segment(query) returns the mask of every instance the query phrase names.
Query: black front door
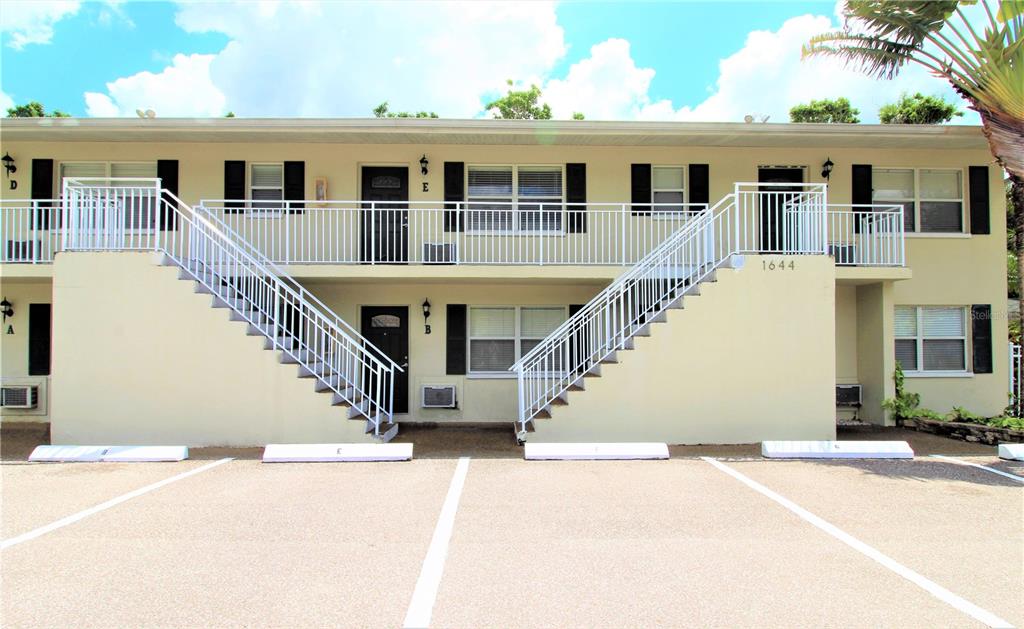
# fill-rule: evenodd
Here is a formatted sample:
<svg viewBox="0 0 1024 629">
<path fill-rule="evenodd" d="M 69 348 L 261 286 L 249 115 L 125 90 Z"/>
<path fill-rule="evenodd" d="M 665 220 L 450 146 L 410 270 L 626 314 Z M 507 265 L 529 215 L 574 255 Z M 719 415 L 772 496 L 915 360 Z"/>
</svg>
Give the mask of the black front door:
<svg viewBox="0 0 1024 629">
<path fill-rule="evenodd" d="M 405 263 L 408 259 L 408 171 L 408 167 L 362 167 L 362 199 L 363 203 L 362 222 L 362 258 L 363 262 L 388 263 Z"/>
<path fill-rule="evenodd" d="M 362 335 L 394 362 L 403 367 L 404 371 L 395 374 L 394 413 L 408 413 L 408 347 L 409 341 L 408 306 L 363 306 L 361 319 Z M 375 383 L 371 374 L 365 378 L 371 391 L 375 389 Z"/>
<path fill-rule="evenodd" d="M 762 193 L 760 201 L 761 252 L 785 253 L 787 246 L 784 238 L 785 204 L 793 197 L 793 193 L 799 192 L 804 189 L 798 185 L 774 185 L 761 188 Z M 795 167 L 760 167 L 758 174 L 758 182 L 776 184 L 803 184 L 803 169 Z"/>
</svg>

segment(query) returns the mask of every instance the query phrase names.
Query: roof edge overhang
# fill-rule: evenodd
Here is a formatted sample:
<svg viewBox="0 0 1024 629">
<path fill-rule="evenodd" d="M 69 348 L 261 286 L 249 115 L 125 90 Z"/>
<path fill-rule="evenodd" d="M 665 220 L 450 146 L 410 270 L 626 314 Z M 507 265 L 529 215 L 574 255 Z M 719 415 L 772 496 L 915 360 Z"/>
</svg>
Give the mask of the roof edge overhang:
<svg viewBox="0 0 1024 629">
<path fill-rule="evenodd" d="M 335 143 L 583 145 L 640 146 L 790 146 L 982 149 L 988 147 L 980 126 L 959 125 L 796 124 L 788 123 L 661 122 L 633 121 L 583 121 L 456 119 L 178 118 L 135 119 L 131 118 L 0 118 L 0 136 L 4 141 L 173 142 L 310 142 Z"/>
</svg>

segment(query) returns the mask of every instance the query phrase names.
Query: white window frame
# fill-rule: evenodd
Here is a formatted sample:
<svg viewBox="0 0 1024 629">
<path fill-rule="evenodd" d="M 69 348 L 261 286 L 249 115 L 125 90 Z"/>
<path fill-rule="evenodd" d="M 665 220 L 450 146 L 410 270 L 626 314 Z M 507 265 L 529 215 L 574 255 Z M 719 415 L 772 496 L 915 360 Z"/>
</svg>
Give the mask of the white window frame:
<svg viewBox="0 0 1024 629">
<path fill-rule="evenodd" d="M 969 307 L 954 305 L 936 305 L 932 304 L 920 305 L 899 304 L 894 308 L 914 308 L 916 320 L 916 336 L 894 336 L 893 351 L 898 340 L 915 340 L 916 350 L 917 370 L 904 370 L 904 375 L 911 377 L 923 377 L 966 376 L 973 375 L 968 367 L 970 359 L 969 328 L 970 318 Z M 963 341 L 964 353 L 964 368 L 957 370 L 926 370 L 924 366 L 924 340 L 958 340 Z M 923 310 L 926 308 L 939 308 L 959 310 L 962 318 L 964 334 L 960 336 L 924 336 Z"/>
<path fill-rule="evenodd" d="M 485 169 L 492 168 L 511 168 L 512 174 L 511 206 L 513 211 L 512 228 L 508 230 L 480 230 L 470 229 L 468 219 L 465 232 L 468 235 L 533 235 L 537 236 L 552 235 L 564 235 L 566 227 L 566 173 L 564 164 L 510 164 L 506 163 L 494 164 L 475 163 L 466 165 L 464 176 L 464 187 L 467 211 L 471 211 L 472 203 L 493 201 L 498 203 L 505 202 L 510 197 L 480 195 L 474 196 L 471 200 L 469 192 L 469 171 L 474 168 Z M 557 204 L 560 209 L 560 230 L 537 230 L 521 229 L 519 207 L 521 200 L 519 193 L 519 168 L 542 168 L 561 171 L 562 193 Z M 523 197 L 522 203 L 529 204 L 531 197 Z M 556 204 L 550 203 L 543 204 L 548 207 Z"/>
<path fill-rule="evenodd" d="M 923 167 L 889 166 L 872 165 L 872 171 L 880 170 L 889 171 L 912 171 L 913 189 L 913 198 L 876 200 L 872 194 L 872 203 L 897 204 L 911 201 L 914 205 L 914 229 L 906 231 L 907 235 L 914 237 L 962 237 L 969 234 L 968 225 L 965 174 L 963 168 Z M 961 204 L 961 229 L 957 232 L 943 232 L 921 231 L 921 202 L 956 202 Z M 923 198 L 920 183 L 920 175 L 922 171 L 954 172 L 958 174 L 961 191 L 961 198 Z"/>
<path fill-rule="evenodd" d="M 63 198 L 63 183 L 65 178 L 64 169 L 66 165 L 81 164 L 102 164 L 104 168 L 104 178 L 112 179 L 112 169 L 114 164 L 135 165 L 152 165 L 154 172 L 153 180 L 157 178 L 157 160 L 91 160 L 83 159 L 81 160 L 68 160 L 58 162 L 57 166 L 59 174 L 58 182 L 58 190 L 54 198 Z M 154 211 L 154 227 L 123 228 L 123 232 L 129 234 L 138 234 L 151 233 L 157 229 L 159 220 Z M 60 230 L 60 219 L 50 222 L 50 231 L 56 231 Z M 84 185 L 103 185 L 96 182 L 91 182 Z"/>
<path fill-rule="evenodd" d="M 281 216 L 284 210 L 284 206 L 286 202 L 284 198 L 284 162 L 248 162 L 246 170 L 246 192 L 249 205 L 247 211 L 257 215 L 261 214 L 269 216 Z M 276 166 L 280 168 L 281 176 L 281 186 L 255 186 L 253 183 L 253 166 Z M 253 195 L 253 190 L 280 190 L 281 194 L 280 207 L 276 208 L 270 207 L 256 207 L 255 203 L 270 203 L 273 201 L 257 201 Z"/>
<path fill-rule="evenodd" d="M 569 315 L 567 305 L 553 304 L 510 305 L 492 304 L 467 305 L 466 330 L 466 369 L 467 376 L 479 378 L 514 378 L 516 375 L 506 370 L 498 371 L 473 371 L 472 366 L 472 340 L 514 340 L 514 363 L 523 357 L 522 340 L 544 340 L 533 337 L 522 337 L 522 309 L 561 309 L 566 320 Z M 472 313 L 473 309 L 514 309 L 514 336 L 472 336 Z"/>
<path fill-rule="evenodd" d="M 680 214 L 687 214 L 689 211 L 687 207 L 689 186 L 688 175 L 688 165 L 672 164 L 652 164 L 651 167 L 651 216 L 655 218 L 678 219 Z M 683 188 L 656 188 L 655 181 L 654 171 L 658 169 L 679 169 L 682 174 Z M 653 205 L 655 202 L 655 196 L 657 192 L 682 192 L 682 212 L 673 212 L 659 209 Z"/>
</svg>

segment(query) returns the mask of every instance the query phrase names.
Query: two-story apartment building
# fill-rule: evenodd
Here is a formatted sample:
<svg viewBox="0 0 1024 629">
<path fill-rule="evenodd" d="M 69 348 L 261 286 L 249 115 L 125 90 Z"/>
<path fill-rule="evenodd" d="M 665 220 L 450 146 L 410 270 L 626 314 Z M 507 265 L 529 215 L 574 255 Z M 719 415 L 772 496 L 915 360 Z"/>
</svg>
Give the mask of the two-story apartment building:
<svg viewBox="0 0 1024 629">
<path fill-rule="evenodd" d="M 925 407 L 998 414 L 1007 402 L 1003 175 L 977 127 L 481 120 L 9 119 L 1 122 L 2 148 L 16 168 L 5 178 L 0 216 L 0 291 L 13 309 L 1 336 L 3 386 L 36 385 L 35 408 L 3 408 L 3 419 L 50 421 L 54 443 L 175 443 L 240 445 L 387 439 L 402 422 L 516 422 L 523 438 L 551 441 L 660 440 L 672 443 L 744 443 L 767 439 L 833 439 L 839 414 L 883 424 L 897 360 Z"/>
</svg>

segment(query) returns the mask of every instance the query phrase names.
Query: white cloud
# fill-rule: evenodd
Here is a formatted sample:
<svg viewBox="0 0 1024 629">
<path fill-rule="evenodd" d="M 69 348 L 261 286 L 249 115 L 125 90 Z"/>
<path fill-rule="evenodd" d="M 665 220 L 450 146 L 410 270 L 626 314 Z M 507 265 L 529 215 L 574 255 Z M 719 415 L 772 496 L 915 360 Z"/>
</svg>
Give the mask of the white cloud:
<svg viewBox="0 0 1024 629">
<path fill-rule="evenodd" d="M 593 46 L 588 57 L 572 65 L 564 77 L 552 77 L 552 70 L 567 49 L 552 3 L 303 2 L 286 0 L 279 2 L 181 3 L 175 21 L 187 32 L 220 32 L 230 39 L 224 50 L 212 55 L 179 55 L 159 74 L 144 72 L 109 83 L 106 92 L 85 94 L 89 115 L 134 115 L 135 108 L 153 108 L 162 116 L 222 115 L 228 108 L 243 116 L 369 116 L 373 107 L 387 99 L 392 110 L 433 110 L 445 117 L 482 116 L 485 102 L 504 91 L 506 78 L 540 85 L 557 118 L 569 118 L 574 111 L 582 111 L 588 119 L 741 121 L 746 114 L 767 115 L 774 122 L 787 121 L 790 106 L 813 99 L 849 97 L 865 122 L 877 121 L 877 108 L 905 91 L 938 94 L 957 101 L 949 85 L 916 66 L 908 66 L 896 81 L 876 81 L 827 58 L 800 60 L 800 48 L 811 36 L 840 26 L 840 15 L 801 15 L 785 21 L 777 30 L 750 32 L 742 48 L 718 62 L 719 76 L 704 102 L 686 105 L 650 96 L 655 69 L 636 66 L 627 40 L 610 39 Z M 674 64 L 694 53 L 682 49 L 665 56 Z M 977 116 L 970 112 L 960 122 L 977 122 Z"/>
<path fill-rule="evenodd" d="M 159 73 L 141 72 L 106 84 L 107 93 L 88 92 L 84 95 L 86 103 L 86 111 L 89 116 L 102 117 L 134 116 L 137 109 L 154 109 L 160 117 L 202 117 L 223 115 L 226 111 L 224 94 L 210 81 L 210 65 L 214 56 L 198 54 L 188 55 L 177 54 L 172 60 L 172 64 Z"/>
<path fill-rule="evenodd" d="M 845 96 L 860 110 L 862 122 L 877 122 L 877 110 L 884 103 L 894 101 L 903 91 L 942 95 L 955 103 L 960 99 L 944 80 L 933 77 L 924 69 L 915 65 L 907 66 L 895 81 L 874 80 L 832 58 L 801 59 L 801 46 L 814 35 L 837 27 L 830 17 L 805 15 L 789 19 L 776 31 L 754 31 L 749 34 L 743 48 L 719 62 L 719 76 L 710 96 L 695 106 L 676 107 L 670 100 L 651 100 L 648 88 L 655 74 L 654 69 L 637 67 L 624 40 L 611 39 L 593 47 L 589 57 L 571 66 L 565 79 L 553 79 L 543 86 L 546 98 L 559 118 L 568 117 L 572 111 L 583 111 L 589 119 L 621 119 L 719 121 L 742 121 L 745 115 L 769 116 L 772 122 L 787 122 L 789 107 L 809 100 Z M 969 111 L 956 122 L 977 123 L 977 115 Z"/>
<path fill-rule="evenodd" d="M 228 35 L 232 41 L 210 63 L 210 74 L 232 109 L 242 116 L 369 116 L 373 107 L 387 99 L 393 110 L 432 110 L 448 117 L 471 117 L 479 114 L 487 97 L 501 91 L 507 78 L 522 80 L 546 75 L 565 51 L 564 36 L 551 3 L 317 3 L 295 2 L 267 3 L 239 2 L 208 4 L 182 3 L 176 20 L 180 26 L 190 32 L 216 31 Z"/>
<path fill-rule="evenodd" d="M 76 14 L 81 6 L 79 1 L 6 0 L 0 13 L 0 31 L 10 36 L 9 47 L 19 50 L 30 44 L 49 44 L 54 34 L 53 28 L 55 24 L 65 17 Z"/>
<path fill-rule="evenodd" d="M 12 98 L 7 94 L 0 89 L 0 115 L 4 115 L 4 114 L 8 108 L 14 107 L 14 102 Z"/>
</svg>

